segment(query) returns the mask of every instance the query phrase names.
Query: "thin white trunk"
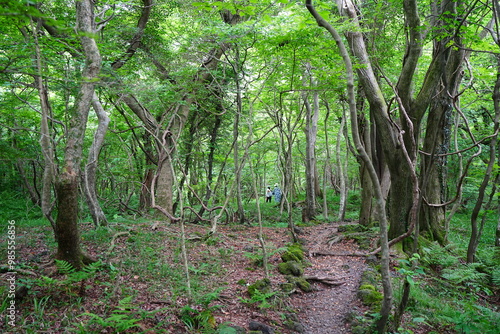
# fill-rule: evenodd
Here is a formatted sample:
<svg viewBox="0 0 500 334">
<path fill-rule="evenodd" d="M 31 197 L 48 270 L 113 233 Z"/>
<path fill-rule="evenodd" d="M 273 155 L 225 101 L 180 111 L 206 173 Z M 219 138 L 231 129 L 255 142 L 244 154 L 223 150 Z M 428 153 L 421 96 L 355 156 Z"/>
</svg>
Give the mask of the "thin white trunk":
<svg viewBox="0 0 500 334">
<path fill-rule="evenodd" d="M 96 182 L 97 161 L 103 144 L 110 120 L 100 102 L 96 94 L 94 93 L 92 104 L 94 110 L 98 118 L 98 126 L 95 133 L 93 141 L 89 150 L 88 161 L 85 167 L 83 179 L 84 181 L 84 190 L 88 206 L 95 226 L 103 226 L 107 225 L 107 219 L 97 199 Z"/>
</svg>

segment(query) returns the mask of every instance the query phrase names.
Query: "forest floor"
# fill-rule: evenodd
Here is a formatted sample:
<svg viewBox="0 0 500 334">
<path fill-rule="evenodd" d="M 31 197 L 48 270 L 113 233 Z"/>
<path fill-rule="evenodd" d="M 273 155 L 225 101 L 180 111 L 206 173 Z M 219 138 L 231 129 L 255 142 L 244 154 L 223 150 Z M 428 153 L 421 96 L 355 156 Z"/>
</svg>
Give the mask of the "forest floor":
<svg viewBox="0 0 500 334">
<path fill-rule="evenodd" d="M 72 333 L 84 332 L 99 333 L 209 333 L 208 326 L 227 324 L 241 331 L 259 328 L 264 333 L 297 333 L 322 334 L 351 333 L 349 323 L 345 320 L 353 313 L 362 313 L 368 309 L 355 297 L 362 272 L 366 269 L 365 258 L 351 255 L 360 251 L 355 242 L 347 238 L 334 239 L 339 235 L 337 229 L 343 223 L 327 223 L 300 228 L 299 237 L 304 245 L 306 266 L 303 275 L 310 279 L 312 291 L 304 292 L 297 288 L 285 293 L 280 288 L 288 279 L 277 270 L 284 249 L 291 244 L 291 235 L 286 227 L 264 227 L 262 233 L 269 256 L 269 277 L 273 292 L 261 298 L 249 298 L 248 285 L 265 278 L 263 266 L 256 265 L 261 255 L 258 226 L 220 225 L 216 235 L 210 235 L 208 226 L 187 224 L 185 230 L 190 280 L 191 302 L 188 297 L 188 291 L 181 253 L 181 232 L 178 225 L 149 221 L 138 223 L 115 223 L 96 231 L 90 223 L 82 223 L 82 244 L 89 255 L 101 259 L 104 264 L 90 279 L 72 286 L 57 284 L 53 280 L 64 281 L 65 277 L 57 272 L 52 260 L 55 243 L 50 240 L 50 229 L 42 228 L 38 231 L 18 229 L 18 258 L 25 273 L 17 276 L 18 280 L 29 287 L 28 294 L 17 302 L 17 332 Z M 6 324 L 1 322 L 0 331 L 8 332 Z M 223 333 L 240 333 L 232 329 Z"/>
</svg>

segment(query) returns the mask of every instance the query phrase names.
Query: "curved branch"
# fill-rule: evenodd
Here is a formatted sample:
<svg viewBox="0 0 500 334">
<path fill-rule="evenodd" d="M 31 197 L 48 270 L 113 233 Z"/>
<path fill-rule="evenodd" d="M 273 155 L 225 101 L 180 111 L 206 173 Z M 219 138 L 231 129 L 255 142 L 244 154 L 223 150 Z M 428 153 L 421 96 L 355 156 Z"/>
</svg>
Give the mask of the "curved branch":
<svg viewBox="0 0 500 334">
<path fill-rule="evenodd" d="M 137 30 L 135 34 L 130 41 L 128 48 L 123 55 L 112 63 L 111 67 L 115 70 L 120 68 L 134 55 L 141 44 L 142 37 L 148 21 L 150 16 L 152 4 L 152 0 L 143 0 L 144 5 L 137 25 Z"/>
</svg>

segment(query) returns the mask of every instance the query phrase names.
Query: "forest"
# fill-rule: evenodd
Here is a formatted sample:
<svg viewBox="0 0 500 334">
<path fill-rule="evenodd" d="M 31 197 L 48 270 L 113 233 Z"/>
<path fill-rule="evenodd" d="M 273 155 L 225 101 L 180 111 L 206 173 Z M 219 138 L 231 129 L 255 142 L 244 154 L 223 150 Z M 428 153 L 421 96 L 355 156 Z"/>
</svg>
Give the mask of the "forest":
<svg viewBox="0 0 500 334">
<path fill-rule="evenodd" d="M 307 333 L 312 334 L 361 333 L 500 333 L 500 0 L 226 0 L 222 1 L 162 0 L 0 0 L 0 324 L 3 333 L 207 333 L 228 334 Z"/>
</svg>

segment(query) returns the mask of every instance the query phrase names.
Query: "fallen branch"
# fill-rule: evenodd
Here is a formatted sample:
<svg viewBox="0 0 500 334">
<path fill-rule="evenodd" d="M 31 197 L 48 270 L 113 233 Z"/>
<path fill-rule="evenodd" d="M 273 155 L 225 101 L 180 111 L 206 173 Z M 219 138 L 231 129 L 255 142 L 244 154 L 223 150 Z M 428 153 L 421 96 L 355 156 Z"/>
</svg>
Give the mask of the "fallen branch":
<svg viewBox="0 0 500 334">
<path fill-rule="evenodd" d="M 304 276 L 304 280 L 305 279 L 308 281 L 314 281 L 319 282 L 324 284 L 333 286 L 337 286 L 341 285 L 345 283 L 345 281 L 337 281 L 339 280 L 331 277 L 311 276 Z"/>
</svg>

